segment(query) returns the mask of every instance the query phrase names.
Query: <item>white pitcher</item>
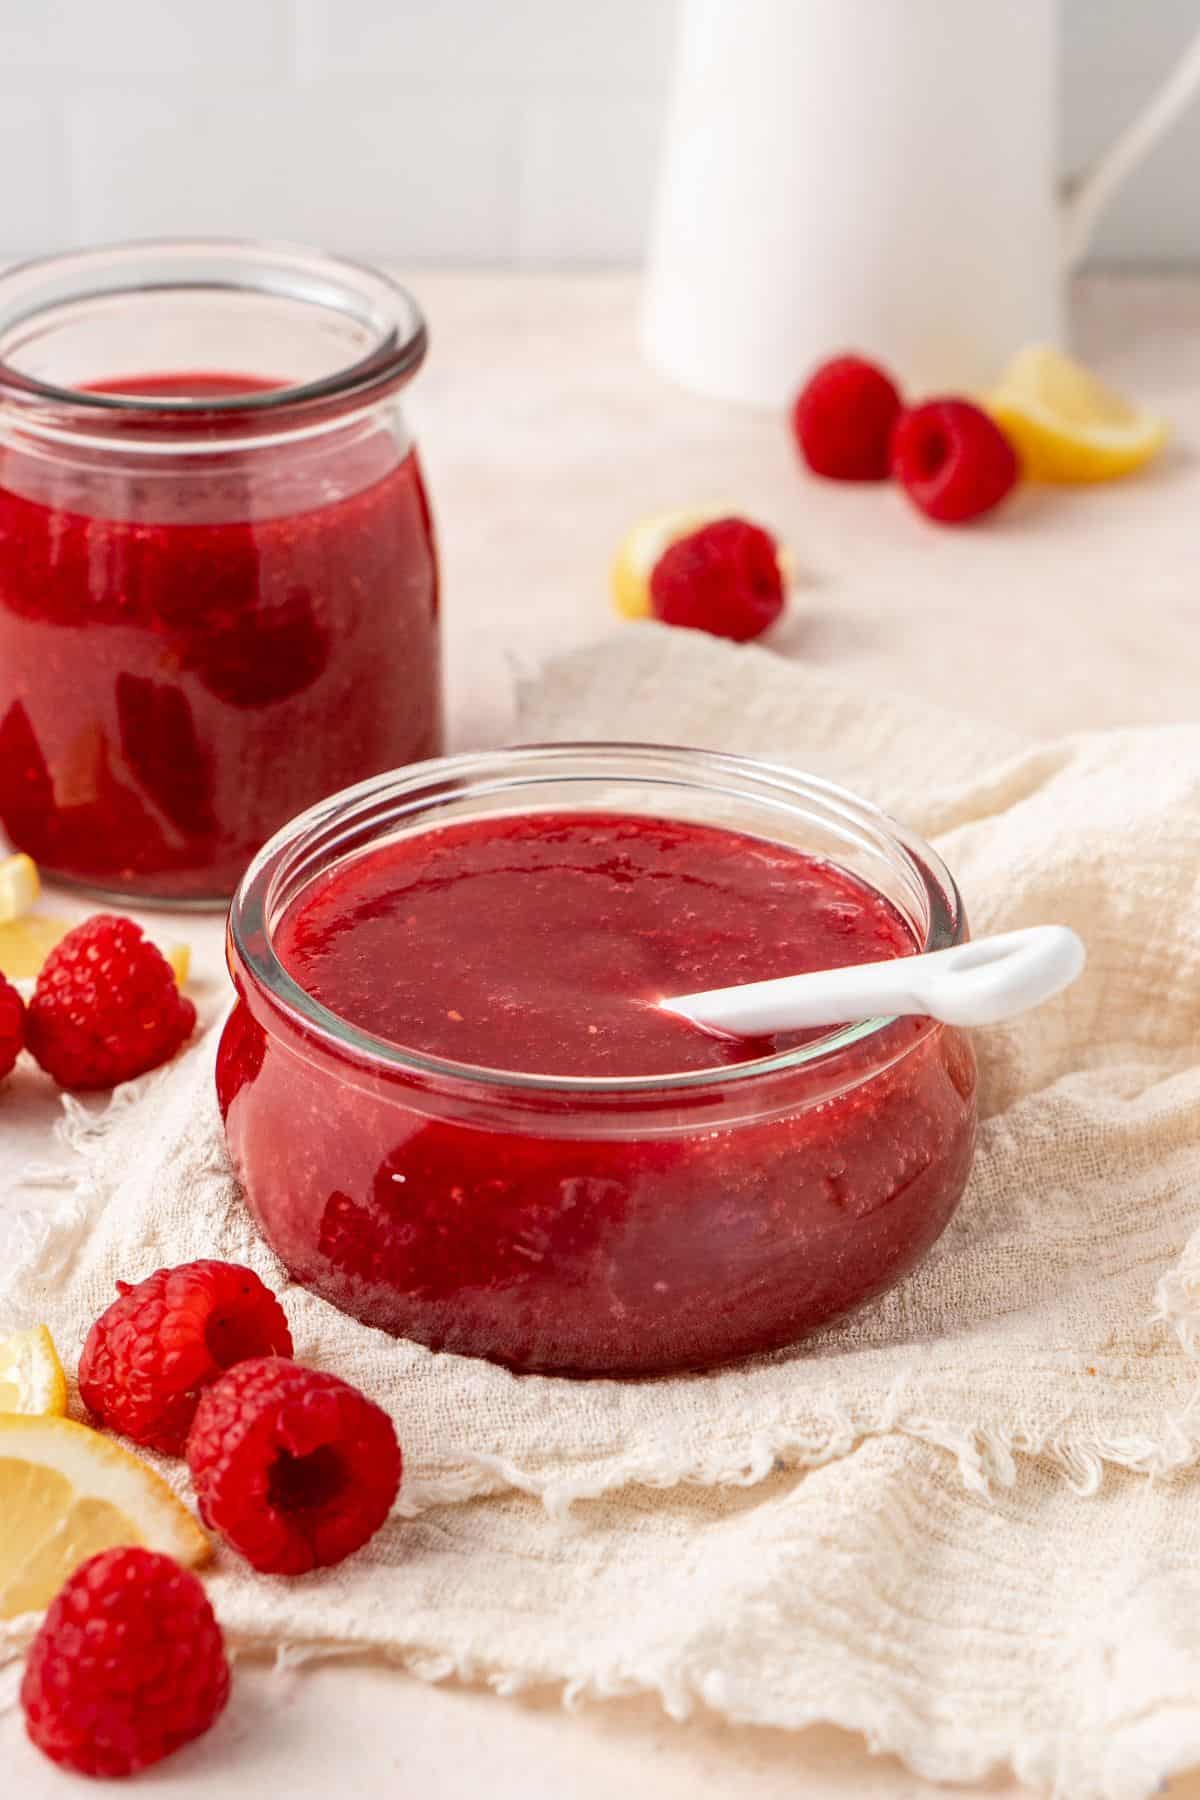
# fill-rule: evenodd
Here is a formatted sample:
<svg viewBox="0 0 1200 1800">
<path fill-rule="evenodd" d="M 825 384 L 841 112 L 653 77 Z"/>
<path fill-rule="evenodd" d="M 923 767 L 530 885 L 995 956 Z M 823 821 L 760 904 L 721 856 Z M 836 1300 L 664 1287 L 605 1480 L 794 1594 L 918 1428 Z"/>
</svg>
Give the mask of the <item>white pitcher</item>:
<svg viewBox="0 0 1200 1800">
<path fill-rule="evenodd" d="M 993 380 L 1013 351 L 1026 342 L 1065 340 L 1065 275 L 1082 254 L 1100 210 L 1117 185 L 1185 107 L 1200 81 L 1200 32 L 1146 109 L 1066 195 L 1057 190 L 1057 0 L 683 0 L 677 71 L 645 291 L 642 342 L 652 362 L 685 385 L 714 395 L 760 405 L 780 406 L 813 364 L 842 349 L 856 349 L 885 361 L 909 389 L 978 388 Z"/>
</svg>

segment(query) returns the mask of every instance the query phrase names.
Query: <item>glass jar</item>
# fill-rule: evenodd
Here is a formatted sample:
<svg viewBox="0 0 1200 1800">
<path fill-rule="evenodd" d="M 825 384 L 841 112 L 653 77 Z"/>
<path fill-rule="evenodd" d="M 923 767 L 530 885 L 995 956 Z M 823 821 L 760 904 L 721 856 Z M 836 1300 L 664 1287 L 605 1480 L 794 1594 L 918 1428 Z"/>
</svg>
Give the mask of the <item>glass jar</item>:
<svg viewBox="0 0 1200 1800">
<path fill-rule="evenodd" d="M 182 240 L 102 248 L 31 263 L 0 276 L 0 828 L 54 877 L 131 898 L 202 904 L 226 900 L 255 851 L 286 820 L 332 790 L 441 750 L 437 571 L 429 506 L 396 394 L 424 359 L 426 328 L 411 296 L 380 274 L 295 247 Z"/>
<path fill-rule="evenodd" d="M 893 903 L 926 951 L 962 942 L 967 930 L 956 887 L 935 853 L 867 804 L 826 783 L 760 762 L 694 751 L 619 745 L 566 745 L 456 757 L 363 784 L 320 805 L 277 835 L 249 869 L 231 908 L 227 953 L 239 998 L 220 1045 L 216 1080 L 231 1156 L 253 1215 L 294 1278 L 362 1320 L 433 1347 L 495 1359 L 513 1368 L 576 1375 L 630 1375 L 699 1368 L 789 1344 L 884 1291 L 914 1267 L 947 1224 L 967 1180 L 975 1136 L 975 1061 L 967 1037 L 928 1019 L 871 1019 L 752 1062 L 670 1076 L 594 1080 L 498 1072 L 421 1055 L 364 1033 L 317 1002 L 283 968 L 273 943 L 282 914 L 326 870 L 399 835 L 488 815 L 597 810 L 724 827 L 836 861 Z"/>
</svg>

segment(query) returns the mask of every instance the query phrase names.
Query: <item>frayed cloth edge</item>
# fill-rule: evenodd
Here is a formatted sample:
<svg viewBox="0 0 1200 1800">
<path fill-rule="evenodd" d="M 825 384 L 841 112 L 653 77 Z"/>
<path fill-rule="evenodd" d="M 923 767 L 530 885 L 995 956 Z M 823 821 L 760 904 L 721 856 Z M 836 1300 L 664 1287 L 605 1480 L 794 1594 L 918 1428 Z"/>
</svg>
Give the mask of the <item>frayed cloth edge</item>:
<svg viewBox="0 0 1200 1800">
<path fill-rule="evenodd" d="M 669 1461 L 661 1451 L 619 1458 L 608 1466 L 560 1474 L 527 1467 L 501 1455 L 459 1450 L 461 1467 L 444 1476 L 414 1474 L 398 1505 L 399 1516 L 412 1517 L 439 1505 L 464 1503 L 509 1490 L 540 1500 L 550 1517 L 564 1521 L 577 1503 L 598 1500 L 625 1487 L 754 1487 L 778 1471 L 815 1469 L 846 1457 L 866 1440 L 894 1434 L 952 1455 L 966 1490 L 983 1497 L 1016 1483 L 1019 1458 L 1039 1458 L 1049 1463 L 1082 1498 L 1099 1493 L 1107 1467 L 1164 1479 L 1200 1461 L 1200 1386 L 1180 1415 L 1164 1418 L 1159 1434 L 1122 1437 L 980 1426 L 966 1428 L 914 1412 L 908 1403 L 903 1380 L 896 1381 L 874 1419 L 862 1420 L 832 1409 L 820 1434 L 790 1435 L 787 1429 L 758 1435 L 687 1468 Z M 106 1107 L 94 1112 L 66 1094 L 54 1139 L 75 1161 L 63 1167 L 30 1166 L 23 1183 L 60 1197 L 45 1209 L 46 1228 L 12 1263 L 0 1283 L 0 1319 L 9 1293 L 36 1267 L 40 1279 L 59 1279 L 67 1270 L 100 1200 L 90 1158 L 126 1112 L 144 1101 L 171 1073 L 170 1067 L 116 1089 Z M 1186 1355 L 1200 1360 L 1200 1233 L 1156 1287 L 1154 1319 L 1173 1329 Z"/>
<path fill-rule="evenodd" d="M 849 1421 L 821 1442 L 798 1442 L 785 1434 L 758 1439 L 724 1459 L 681 1471 L 651 1457 L 623 1459 L 613 1468 L 566 1475 L 533 1471 L 499 1455 L 465 1455 L 472 1468 L 448 1480 L 417 1483 L 411 1512 L 509 1489 L 540 1500 L 550 1517 L 564 1521 L 578 1503 L 599 1500 L 625 1487 L 754 1487 L 774 1473 L 811 1470 L 841 1460 L 869 1439 L 896 1435 L 951 1454 L 966 1490 L 988 1499 L 996 1488 L 1012 1488 L 1018 1479 L 1020 1458 L 1037 1459 L 1049 1464 L 1081 1498 L 1098 1494 L 1107 1469 L 1116 1468 L 1162 1480 L 1200 1462 L 1200 1440 L 1179 1417 L 1164 1420 L 1162 1437 L 1080 1437 L 984 1427 L 965 1429 L 932 1419 L 887 1412 L 878 1421 L 857 1425 Z"/>
</svg>

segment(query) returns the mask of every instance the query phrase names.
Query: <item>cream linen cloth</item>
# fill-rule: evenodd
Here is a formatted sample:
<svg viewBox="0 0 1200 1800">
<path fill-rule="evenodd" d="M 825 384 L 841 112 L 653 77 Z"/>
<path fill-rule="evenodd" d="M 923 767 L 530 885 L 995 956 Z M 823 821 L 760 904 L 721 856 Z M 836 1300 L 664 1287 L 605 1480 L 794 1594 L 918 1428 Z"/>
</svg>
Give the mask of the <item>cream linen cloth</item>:
<svg viewBox="0 0 1200 1800">
<path fill-rule="evenodd" d="M 820 1719 L 854 1729 L 931 1779 L 978 1780 L 999 1764 L 1072 1800 L 1134 1800 L 1200 1756 L 1200 1507 L 1197 1502 L 1200 1221 L 1200 725 L 1094 734 L 1028 750 L 992 729 L 834 686 L 768 654 L 645 625 L 553 665 L 521 694 L 525 738 L 624 736 L 767 753 L 843 780 L 932 837 L 959 878 L 976 932 L 1060 920 L 1078 928 L 1091 953 L 1085 979 L 1042 1012 L 978 1035 L 983 1122 L 976 1171 L 958 1216 L 922 1269 L 869 1311 L 793 1351 L 710 1376 L 622 1384 L 527 1378 L 382 1337 L 293 1286 L 252 1230 L 227 1165 L 212 1096 L 213 1032 L 167 1072 L 123 1091 L 101 1116 L 68 1102 L 66 1130 L 79 1166 L 30 1190 L 0 1305 L 0 1325 L 46 1318 L 70 1363 L 115 1282 L 199 1255 L 245 1260 L 282 1291 L 300 1357 L 354 1380 L 392 1411 L 407 1457 L 400 1508 L 373 1544 L 342 1568 L 291 1582 L 256 1577 L 222 1550 L 209 1586 L 233 1642 L 302 1656 L 368 1648 L 428 1677 L 486 1681 L 499 1692 L 552 1683 L 570 1700 L 652 1690 L 679 1716 L 700 1702 L 734 1720 L 797 1728 Z M 35 1622 L 19 1621 L 0 1637 L 0 1653 L 18 1648 Z"/>
</svg>

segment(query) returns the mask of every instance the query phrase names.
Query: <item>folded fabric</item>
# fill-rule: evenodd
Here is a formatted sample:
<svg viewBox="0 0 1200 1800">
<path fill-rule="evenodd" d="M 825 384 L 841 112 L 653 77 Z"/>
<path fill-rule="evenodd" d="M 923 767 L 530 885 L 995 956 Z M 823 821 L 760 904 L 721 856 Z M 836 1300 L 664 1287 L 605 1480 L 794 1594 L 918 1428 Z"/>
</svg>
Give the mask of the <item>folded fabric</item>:
<svg viewBox="0 0 1200 1800">
<path fill-rule="evenodd" d="M 220 1614 L 245 1642 L 370 1647 L 428 1674 L 487 1679 L 500 1689 L 557 1680 L 571 1696 L 655 1689 L 676 1712 L 699 1700 L 735 1719 L 796 1727 L 821 1718 L 858 1729 L 926 1775 L 965 1781 L 1001 1762 L 1072 1797 L 1141 1795 L 1200 1751 L 1200 1564 L 1188 1473 L 1200 1453 L 1196 1352 L 1200 1322 L 1200 1032 L 1200 726 L 1090 734 L 1028 751 L 993 729 L 835 686 L 768 655 L 646 625 L 553 665 L 522 693 L 525 738 L 636 737 L 766 753 L 845 781 L 932 837 L 958 878 L 977 932 L 1059 920 L 1077 928 L 1090 950 L 1086 977 L 1046 1009 L 979 1035 L 982 1118 L 977 1168 L 959 1214 L 921 1270 L 866 1312 L 788 1352 L 707 1376 L 623 1383 L 528 1378 L 384 1337 L 293 1286 L 255 1234 L 227 1164 L 211 1089 L 214 1032 L 164 1074 L 129 1089 L 99 1118 L 70 1104 L 66 1128 L 81 1160 L 65 1188 L 31 1191 L 15 1267 L 0 1279 L 0 1322 L 47 1318 L 70 1362 L 119 1278 L 200 1255 L 247 1261 L 283 1292 L 299 1356 L 355 1380 L 394 1413 L 408 1466 L 398 1517 L 358 1560 L 302 1582 L 269 1583 L 222 1556 L 212 1586 Z M 28 1629 L 19 1621 L 0 1640 L 15 1649 Z"/>
</svg>

